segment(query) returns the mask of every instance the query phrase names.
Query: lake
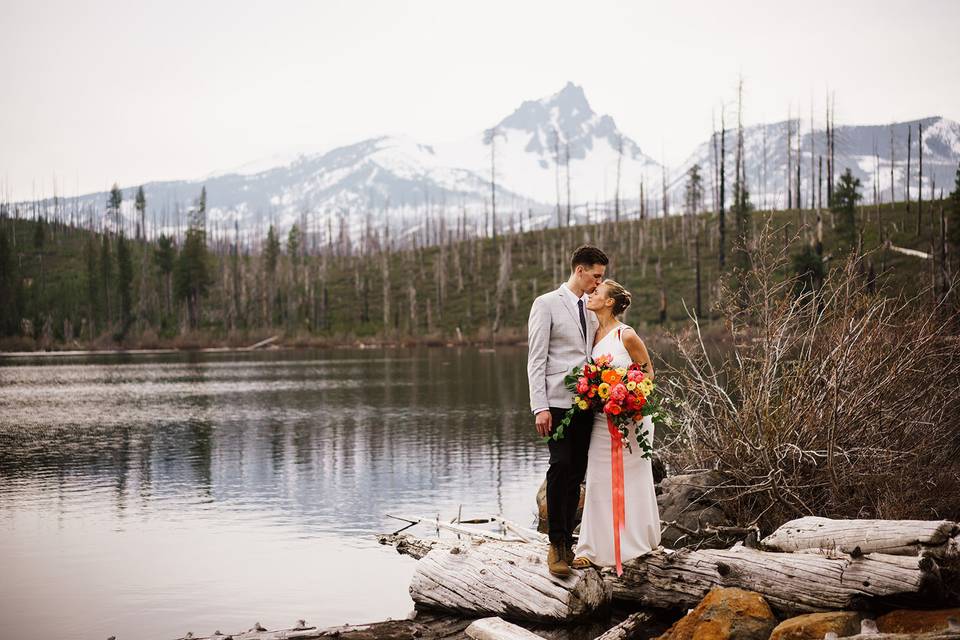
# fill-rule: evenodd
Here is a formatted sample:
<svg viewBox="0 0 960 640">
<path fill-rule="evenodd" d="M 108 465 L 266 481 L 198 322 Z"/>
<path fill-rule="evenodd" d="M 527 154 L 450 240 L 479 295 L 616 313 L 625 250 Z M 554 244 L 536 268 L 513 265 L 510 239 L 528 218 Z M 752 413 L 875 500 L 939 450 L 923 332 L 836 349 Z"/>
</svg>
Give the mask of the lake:
<svg viewBox="0 0 960 640">
<path fill-rule="evenodd" d="M 415 561 L 377 543 L 375 535 L 404 527 L 386 514 L 455 518 L 461 504 L 464 519 L 499 513 L 526 525 L 535 523 L 535 495 L 547 467 L 547 448 L 536 437 L 527 405 L 526 352 L 523 347 L 498 349 L 336 350 L 0 358 L 0 609 L 6 637 L 171 638 L 247 629 L 258 621 L 268 628 L 292 626 L 299 617 L 317 627 L 403 617 L 413 609 L 407 590 Z M 423 525 L 414 531 L 433 536 Z"/>
</svg>

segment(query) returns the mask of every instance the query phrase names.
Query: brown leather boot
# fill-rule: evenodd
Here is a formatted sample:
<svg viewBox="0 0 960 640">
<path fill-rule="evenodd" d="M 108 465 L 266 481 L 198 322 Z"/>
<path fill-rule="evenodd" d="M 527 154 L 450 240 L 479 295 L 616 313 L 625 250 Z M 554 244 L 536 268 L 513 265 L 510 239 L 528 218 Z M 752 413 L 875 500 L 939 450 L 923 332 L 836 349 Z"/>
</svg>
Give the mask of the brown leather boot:
<svg viewBox="0 0 960 640">
<path fill-rule="evenodd" d="M 550 543 L 547 559 L 548 569 L 551 574 L 558 576 L 566 576 L 570 575 L 570 568 L 565 556 L 565 547 L 562 545 Z"/>
<path fill-rule="evenodd" d="M 565 559 L 568 565 L 572 566 L 573 562 L 575 558 L 575 554 L 572 545 L 565 547 Z"/>
</svg>

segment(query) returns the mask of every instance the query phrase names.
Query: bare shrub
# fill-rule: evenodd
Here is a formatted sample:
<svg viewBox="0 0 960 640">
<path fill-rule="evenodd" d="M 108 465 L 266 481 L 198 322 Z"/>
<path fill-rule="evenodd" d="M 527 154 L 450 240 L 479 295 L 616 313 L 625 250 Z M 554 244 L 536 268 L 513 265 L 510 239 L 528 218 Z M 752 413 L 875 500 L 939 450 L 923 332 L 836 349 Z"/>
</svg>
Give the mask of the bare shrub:
<svg viewBox="0 0 960 640">
<path fill-rule="evenodd" d="M 740 285 L 726 285 L 719 306 L 732 347 L 719 358 L 703 341 L 697 320 L 675 339 L 681 362 L 666 375 L 669 392 L 681 402 L 672 415 L 677 427 L 664 443 L 660 453 L 673 469 L 719 469 L 731 480 L 726 492 L 729 511 L 742 525 L 757 525 L 766 532 L 792 518 L 804 515 L 877 518 L 960 519 L 960 341 L 946 330 L 956 319 L 921 286 L 912 294 L 870 293 L 860 260 L 852 258 L 832 268 L 816 291 L 802 289 L 788 271 L 790 260 L 768 228 L 759 233 L 747 271 L 737 274 Z"/>
</svg>

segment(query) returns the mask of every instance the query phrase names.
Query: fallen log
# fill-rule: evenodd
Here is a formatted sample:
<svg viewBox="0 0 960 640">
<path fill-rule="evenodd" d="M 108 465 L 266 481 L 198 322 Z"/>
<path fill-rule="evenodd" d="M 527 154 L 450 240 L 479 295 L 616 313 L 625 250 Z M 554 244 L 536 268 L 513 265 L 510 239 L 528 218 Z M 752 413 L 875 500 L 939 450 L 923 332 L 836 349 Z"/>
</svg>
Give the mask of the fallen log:
<svg viewBox="0 0 960 640">
<path fill-rule="evenodd" d="M 596 638 L 595 640 L 630 640 L 643 632 L 653 620 L 651 614 L 644 612 L 637 612 L 630 615 L 624 620 Z"/>
<path fill-rule="evenodd" d="M 279 335 L 275 335 L 263 340 L 258 342 L 253 345 L 246 347 L 246 350 L 256 350 L 262 348 L 271 344 L 279 340 L 280 336 Z"/>
<path fill-rule="evenodd" d="M 196 636 L 190 633 L 176 640 L 373 640 L 411 640 L 417 639 L 442 640 L 453 640 L 461 638 L 470 621 L 455 617 L 418 613 L 413 619 L 391 620 L 359 625 L 346 625 L 323 628 L 308 626 L 301 619 L 295 627 L 275 630 L 267 630 L 257 623 L 249 630 L 230 634 L 223 634 L 218 631 L 209 636 Z"/>
<path fill-rule="evenodd" d="M 473 621 L 466 629 L 465 634 L 474 640 L 543 640 L 542 637 L 524 628 L 506 621 L 499 617 L 488 617 Z"/>
<path fill-rule="evenodd" d="M 624 563 L 624 574 L 620 579 L 606 575 L 614 600 L 627 601 L 658 608 L 690 608 L 700 602 L 713 586 L 736 587 L 760 593 L 777 613 L 787 615 L 836 610 L 863 610 L 873 599 L 895 604 L 927 604 L 943 597 L 938 564 L 931 558 L 899 556 L 875 553 L 856 557 L 827 557 L 823 555 L 763 552 L 738 545 L 728 550 L 668 550 L 661 548 L 640 558 Z"/>
<path fill-rule="evenodd" d="M 810 516 L 787 522 L 761 541 L 761 548 L 770 551 L 792 552 L 812 550 L 838 550 L 844 553 L 852 553 L 858 548 L 860 553 L 878 553 L 913 556 L 926 554 L 943 559 L 960 557 L 960 526 L 952 521 L 891 520 L 839 520 Z"/>
<path fill-rule="evenodd" d="M 425 556 L 431 550 L 436 547 L 450 549 L 454 544 L 438 539 L 428 540 L 405 534 L 396 533 L 379 535 L 378 540 L 380 544 L 395 547 L 398 552 L 403 555 L 408 555 L 418 560 Z"/>
<path fill-rule="evenodd" d="M 411 597 L 418 608 L 432 609 L 472 616 L 500 616 L 507 619 L 540 622 L 565 622 L 582 620 L 605 608 L 610 598 L 610 593 L 596 569 L 575 570 L 567 577 L 558 577 L 549 573 L 546 564 L 547 545 L 536 543 L 464 542 L 454 547 L 435 546 L 417 564 L 409 589 Z"/>
</svg>

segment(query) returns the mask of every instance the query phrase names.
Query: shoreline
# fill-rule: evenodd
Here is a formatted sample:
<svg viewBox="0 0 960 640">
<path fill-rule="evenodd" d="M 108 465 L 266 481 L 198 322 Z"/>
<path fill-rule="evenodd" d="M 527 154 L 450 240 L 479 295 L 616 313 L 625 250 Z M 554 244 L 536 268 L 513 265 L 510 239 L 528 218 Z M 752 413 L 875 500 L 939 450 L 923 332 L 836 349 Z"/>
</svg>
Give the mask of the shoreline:
<svg viewBox="0 0 960 640">
<path fill-rule="evenodd" d="M 460 343 L 432 341 L 349 343 L 338 342 L 307 344 L 273 345 L 259 348 L 226 346 L 138 348 L 125 349 L 121 348 L 58 349 L 27 351 L 0 351 L 0 358 L 53 358 L 58 357 L 136 355 L 155 355 L 189 353 L 244 353 L 290 351 L 303 351 L 317 349 L 359 350 L 380 349 L 439 348 L 458 348 L 469 347 L 484 350 L 507 347 L 521 347 L 527 344 L 526 340 L 494 343 L 466 341 Z"/>
</svg>

